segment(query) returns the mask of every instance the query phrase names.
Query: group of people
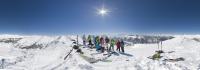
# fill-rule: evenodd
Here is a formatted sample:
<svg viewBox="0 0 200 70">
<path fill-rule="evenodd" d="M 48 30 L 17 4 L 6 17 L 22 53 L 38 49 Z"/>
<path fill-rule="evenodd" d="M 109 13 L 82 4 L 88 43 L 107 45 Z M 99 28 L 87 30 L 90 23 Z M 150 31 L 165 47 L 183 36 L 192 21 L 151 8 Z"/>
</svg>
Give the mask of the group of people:
<svg viewBox="0 0 200 70">
<path fill-rule="evenodd" d="M 123 52 L 124 54 L 124 46 L 125 44 L 123 40 L 122 39 L 118 39 L 110 38 L 107 36 L 96 36 L 88 35 L 87 39 L 85 35 L 84 34 L 82 39 L 83 41 L 83 45 L 84 47 L 95 48 L 97 52 L 98 51 L 102 52 L 102 53 L 106 51 L 109 52 L 114 52 L 114 48 L 116 45 L 116 50 L 120 52 Z"/>
</svg>

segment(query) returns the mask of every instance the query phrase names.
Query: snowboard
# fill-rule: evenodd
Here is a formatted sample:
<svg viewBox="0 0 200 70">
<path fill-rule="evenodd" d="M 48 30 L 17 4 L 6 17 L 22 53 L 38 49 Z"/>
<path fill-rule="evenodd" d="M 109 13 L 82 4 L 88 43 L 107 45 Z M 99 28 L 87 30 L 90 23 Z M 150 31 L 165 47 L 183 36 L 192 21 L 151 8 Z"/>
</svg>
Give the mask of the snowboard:
<svg viewBox="0 0 200 70">
<path fill-rule="evenodd" d="M 165 59 L 162 61 L 174 62 L 182 61 L 186 60 L 182 57 L 174 59 Z"/>
<path fill-rule="evenodd" d="M 99 61 L 101 60 L 90 57 L 86 56 L 83 54 L 79 54 L 83 59 L 90 63 L 95 63 Z"/>
<path fill-rule="evenodd" d="M 106 59 L 112 55 L 109 55 L 106 57 L 102 59 L 97 59 L 87 56 L 83 54 L 79 54 L 82 58 L 88 62 L 94 64 L 92 63 L 96 63 L 100 61 L 105 62 L 113 62 L 110 60 L 108 60 Z"/>
<path fill-rule="evenodd" d="M 112 62 L 112 60 L 100 60 L 103 62 Z"/>
</svg>

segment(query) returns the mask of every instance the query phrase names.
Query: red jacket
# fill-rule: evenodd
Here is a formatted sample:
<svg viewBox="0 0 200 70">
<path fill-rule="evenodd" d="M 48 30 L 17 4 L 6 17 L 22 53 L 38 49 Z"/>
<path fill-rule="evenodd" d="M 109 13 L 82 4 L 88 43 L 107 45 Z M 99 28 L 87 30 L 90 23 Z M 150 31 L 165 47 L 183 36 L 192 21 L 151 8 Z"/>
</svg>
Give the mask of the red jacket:
<svg viewBox="0 0 200 70">
<path fill-rule="evenodd" d="M 119 41 L 118 41 L 116 45 L 117 45 L 117 48 L 120 48 L 121 45 Z"/>
</svg>

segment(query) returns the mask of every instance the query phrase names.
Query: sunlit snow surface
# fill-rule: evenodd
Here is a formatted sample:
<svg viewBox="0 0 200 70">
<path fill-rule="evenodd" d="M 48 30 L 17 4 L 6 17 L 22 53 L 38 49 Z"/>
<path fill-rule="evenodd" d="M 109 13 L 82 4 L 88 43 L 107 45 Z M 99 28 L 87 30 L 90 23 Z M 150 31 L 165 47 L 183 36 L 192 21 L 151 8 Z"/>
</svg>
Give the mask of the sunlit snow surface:
<svg viewBox="0 0 200 70">
<path fill-rule="evenodd" d="M 78 53 L 72 52 L 70 56 L 65 60 L 64 59 L 64 58 L 71 49 L 71 43 L 72 43 L 71 39 L 76 39 L 76 36 L 67 35 L 65 36 L 30 36 L 10 35 L 0 35 L 0 40 L 6 40 L 14 38 L 18 40 L 14 42 L 0 42 L 0 68 L 2 68 L 6 70 L 106 70 L 160 70 L 196 70 L 200 69 L 200 36 L 198 35 L 175 35 L 173 39 L 167 40 L 163 42 L 163 49 L 165 52 L 176 51 L 172 53 L 166 53 L 162 54 L 163 58 L 158 61 L 157 60 L 153 60 L 146 58 L 153 55 L 157 49 L 157 44 L 136 44 L 132 46 L 126 46 L 125 49 L 126 55 L 118 53 L 114 55 L 112 55 L 106 60 L 110 60 L 110 62 L 106 62 L 100 61 L 96 63 L 91 64 L 85 60 L 81 57 L 80 57 Z M 94 49 L 82 48 L 83 51 L 85 55 L 98 59 L 105 57 L 103 54 L 98 54 Z M 185 61 L 173 62 L 167 62 L 161 60 L 165 59 L 169 59 L 178 58 L 181 57 L 185 58 Z M 32 48 L 36 45 L 41 47 L 37 48 Z M 30 48 L 23 49 L 21 49 L 25 47 L 29 47 Z M 81 43 L 81 38 L 79 38 L 79 42 Z M 3 63 L 2 59 L 4 59 Z M 93 55 L 90 54 L 95 54 Z"/>
</svg>

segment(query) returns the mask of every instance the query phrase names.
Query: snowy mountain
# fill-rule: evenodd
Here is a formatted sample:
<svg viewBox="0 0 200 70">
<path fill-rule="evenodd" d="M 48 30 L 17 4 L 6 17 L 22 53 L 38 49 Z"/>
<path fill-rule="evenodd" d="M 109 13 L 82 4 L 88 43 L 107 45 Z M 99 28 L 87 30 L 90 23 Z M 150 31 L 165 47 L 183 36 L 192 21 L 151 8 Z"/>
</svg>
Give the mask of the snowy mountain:
<svg viewBox="0 0 200 70">
<path fill-rule="evenodd" d="M 109 56 L 105 56 L 101 53 L 97 53 L 95 49 L 85 48 L 80 47 L 84 53 L 85 56 L 91 57 L 95 59 L 100 59 L 100 60 L 100 61 L 93 63 L 88 62 L 87 60 L 74 51 L 69 56 L 65 61 L 64 58 L 70 51 L 72 47 L 71 46 L 73 38 L 75 41 L 76 37 L 76 36 L 71 35 L 63 36 L 43 36 L 35 35 L 31 36 L 9 35 L 0 35 L 0 67 L 1 69 L 10 70 L 106 70 L 104 69 L 111 70 L 196 70 L 200 69 L 200 46 L 199 48 L 200 42 L 200 35 L 179 35 L 160 37 L 159 38 L 165 38 L 165 40 L 163 40 L 163 51 L 166 52 L 160 55 L 164 56 L 162 58 L 158 60 L 153 60 L 146 57 L 148 57 L 154 55 L 156 50 L 158 50 L 158 45 L 153 41 L 158 38 L 154 36 L 132 36 L 128 35 L 121 38 L 125 39 L 126 36 L 126 38 L 128 42 L 134 42 L 134 45 L 126 46 L 125 47 L 125 52 L 124 54 L 117 52 L 108 57 Z M 165 61 L 165 59 L 174 59 L 179 58 L 181 57 L 185 59 L 182 61 Z M 148 40 L 149 41 L 143 43 L 136 41 L 137 43 L 133 40 L 137 39 L 135 38 Z M 79 39 L 79 44 L 83 44 L 80 36 Z M 101 60 L 101 59 L 106 59 L 106 61 Z M 132 38 L 129 40 L 127 39 Z"/>
</svg>

